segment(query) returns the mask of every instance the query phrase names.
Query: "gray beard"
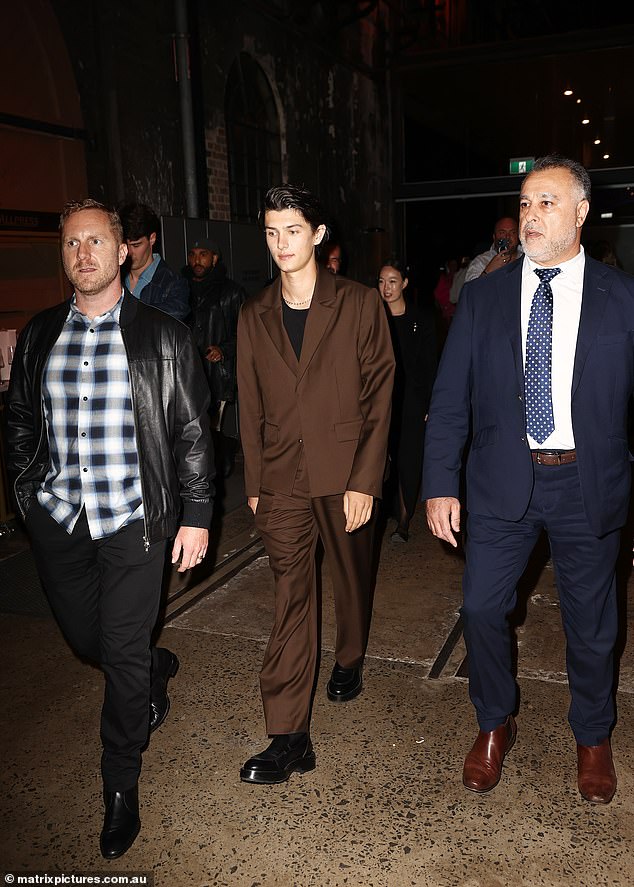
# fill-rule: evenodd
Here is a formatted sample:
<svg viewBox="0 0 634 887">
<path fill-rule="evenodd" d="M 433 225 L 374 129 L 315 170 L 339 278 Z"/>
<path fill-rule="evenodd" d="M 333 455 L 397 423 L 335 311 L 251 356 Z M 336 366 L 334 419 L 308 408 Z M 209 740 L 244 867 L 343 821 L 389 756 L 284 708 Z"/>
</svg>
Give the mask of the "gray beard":
<svg viewBox="0 0 634 887">
<path fill-rule="evenodd" d="M 576 236 L 576 229 L 575 229 L 568 238 L 561 238 L 557 240 L 551 240 L 546 243 L 542 243 L 539 252 L 531 252 L 529 247 L 526 243 L 522 241 L 522 245 L 525 255 L 534 261 L 543 260 L 551 261 L 564 253 L 574 244 Z M 543 248 L 546 247 L 546 252 Z"/>
</svg>

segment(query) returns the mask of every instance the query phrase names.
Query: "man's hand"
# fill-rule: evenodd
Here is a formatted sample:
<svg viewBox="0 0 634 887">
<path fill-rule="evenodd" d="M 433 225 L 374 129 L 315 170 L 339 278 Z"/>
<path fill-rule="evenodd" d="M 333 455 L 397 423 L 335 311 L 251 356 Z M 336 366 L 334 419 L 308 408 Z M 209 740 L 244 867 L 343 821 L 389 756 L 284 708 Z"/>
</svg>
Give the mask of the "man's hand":
<svg viewBox="0 0 634 887">
<path fill-rule="evenodd" d="M 252 511 L 255 516 L 258 507 L 259 497 L 248 497 L 247 502 L 249 507 Z"/>
<path fill-rule="evenodd" d="M 205 358 L 210 362 L 218 362 L 222 361 L 223 357 L 222 351 L 219 347 L 214 345 L 209 345 L 205 353 Z"/>
<path fill-rule="evenodd" d="M 427 523 L 433 535 L 449 543 L 454 547 L 457 547 L 457 541 L 454 534 L 460 531 L 460 501 L 453 497 L 438 497 L 426 500 L 426 509 Z"/>
<path fill-rule="evenodd" d="M 512 261 L 515 256 L 511 254 L 509 250 L 503 250 L 492 258 L 482 273 L 487 274 L 497 270 Z"/>
<path fill-rule="evenodd" d="M 346 519 L 345 531 L 350 533 L 356 530 L 368 522 L 372 514 L 374 498 L 370 495 L 348 490 L 344 493 L 343 502 L 343 508 Z"/>
<path fill-rule="evenodd" d="M 208 530 L 194 527 L 182 526 L 179 530 L 175 538 L 172 551 L 172 564 L 176 564 L 180 557 L 181 562 L 177 572 L 183 572 L 200 564 L 207 553 L 208 541 Z"/>
</svg>

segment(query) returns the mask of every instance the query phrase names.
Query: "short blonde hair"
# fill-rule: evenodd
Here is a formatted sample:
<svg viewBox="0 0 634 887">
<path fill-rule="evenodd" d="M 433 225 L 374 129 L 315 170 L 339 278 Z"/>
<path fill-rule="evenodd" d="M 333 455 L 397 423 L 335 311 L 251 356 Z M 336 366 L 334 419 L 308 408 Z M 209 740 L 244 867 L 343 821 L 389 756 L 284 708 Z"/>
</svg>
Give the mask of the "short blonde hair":
<svg viewBox="0 0 634 887">
<path fill-rule="evenodd" d="M 116 239 L 118 245 L 123 244 L 123 232 L 121 220 L 118 213 L 113 209 L 111 209 L 102 203 L 90 198 L 88 198 L 80 202 L 76 201 L 66 202 L 60 215 L 59 228 L 60 232 L 62 232 L 67 219 L 74 214 L 83 210 L 93 209 L 105 213 L 108 217 L 110 228 Z"/>
</svg>

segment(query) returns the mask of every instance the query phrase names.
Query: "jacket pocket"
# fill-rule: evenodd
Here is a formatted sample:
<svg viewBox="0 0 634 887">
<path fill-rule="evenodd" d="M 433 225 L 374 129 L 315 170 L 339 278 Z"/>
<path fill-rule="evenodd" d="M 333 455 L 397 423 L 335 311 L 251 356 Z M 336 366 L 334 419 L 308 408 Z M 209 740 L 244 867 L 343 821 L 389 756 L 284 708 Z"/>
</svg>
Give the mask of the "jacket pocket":
<svg viewBox="0 0 634 887">
<path fill-rule="evenodd" d="M 627 439 L 611 436 L 607 439 L 609 440 L 610 454 L 619 459 L 626 459 L 631 462 L 634 461 L 632 454 L 629 449 L 629 445 Z"/>
<path fill-rule="evenodd" d="M 477 431 L 474 435 L 472 445 L 472 449 L 476 449 L 482 447 L 493 444 L 497 441 L 498 435 L 497 426 L 487 426 Z"/>
<path fill-rule="evenodd" d="M 334 428 L 336 437 L 338 442 L 345 442 L 359 439 L 363 422 L 363 418 L 345 422 L 335 423 Z"/>
<path fill-rule="evenodd" d="M 279 441 L 279 426 L 265 421 L 264 428 L 264 444 L 270 444 L 275 443 Z"/>
</svg>

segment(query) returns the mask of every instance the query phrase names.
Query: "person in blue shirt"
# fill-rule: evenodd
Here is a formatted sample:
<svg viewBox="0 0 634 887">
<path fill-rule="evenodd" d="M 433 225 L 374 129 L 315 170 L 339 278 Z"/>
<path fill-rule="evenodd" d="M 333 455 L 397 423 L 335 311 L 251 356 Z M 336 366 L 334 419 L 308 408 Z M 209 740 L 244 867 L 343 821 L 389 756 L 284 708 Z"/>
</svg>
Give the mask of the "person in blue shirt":
<svg viewBox="0 0 634 887">
<path fill-rule="evenodd" d="M 189 314 L 189 289 L 182 277 L 170 269 L 158 252 L 154 251 L 160 227 L 159 218 L 149 206 L 141 203 L 130 203 L 121 207 L 119 215 L 123 226 L 124 240 L 128 248 L 128 260 L 124 272 L 124 284 L 131 294 L 144 303 L 151 305 L 180 320 L 185 320 Z"/>
</svg>

